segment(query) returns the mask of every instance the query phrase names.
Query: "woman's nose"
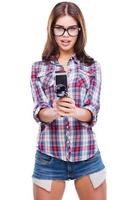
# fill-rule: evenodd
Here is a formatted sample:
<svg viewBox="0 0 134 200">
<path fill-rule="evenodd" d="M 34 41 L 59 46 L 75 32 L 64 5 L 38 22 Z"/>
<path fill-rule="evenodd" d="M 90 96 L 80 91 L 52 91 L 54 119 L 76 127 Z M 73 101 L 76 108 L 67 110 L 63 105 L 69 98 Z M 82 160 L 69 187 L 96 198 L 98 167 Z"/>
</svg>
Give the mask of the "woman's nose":
<svg viewBox="0 0 134 200">
<path fill-rule="evenodd" d="M 68 33 L 66 29 L 63 35 L 63 36 L 67 36 L 66 37 L 70 35 Z"/>
</svg>

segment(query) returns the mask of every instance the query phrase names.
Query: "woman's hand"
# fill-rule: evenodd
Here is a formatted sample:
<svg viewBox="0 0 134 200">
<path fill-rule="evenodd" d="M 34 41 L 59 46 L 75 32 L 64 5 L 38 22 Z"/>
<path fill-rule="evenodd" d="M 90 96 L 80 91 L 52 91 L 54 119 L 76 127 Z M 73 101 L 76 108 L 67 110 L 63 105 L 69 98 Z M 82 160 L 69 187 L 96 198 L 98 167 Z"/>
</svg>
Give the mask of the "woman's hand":
<svg viewBox="0 0 134 200">
<path fill-rule="evenodd" d="M 58 115 L 59 116 L 70 116 L 80 121 L 87 122 L 91 122 L 92 118 L 92 114 L 89 110 L 84 108 L 80 108 L 75 105 L 75 101 L 72 98 L 68 97 L 64 97 L 57 100 L 54 100 L 53 104 L 53 108 Z"/>
<path fill-rule="evenodd" d="M 54 100 L 53 107 L 56 112 L 61 116 L 70 116 L 74 117 L 75 115 L 76 109 L 75 102 L 72 98 L 68 97 L 64 97 L 57 100 Z"/>
</svg>

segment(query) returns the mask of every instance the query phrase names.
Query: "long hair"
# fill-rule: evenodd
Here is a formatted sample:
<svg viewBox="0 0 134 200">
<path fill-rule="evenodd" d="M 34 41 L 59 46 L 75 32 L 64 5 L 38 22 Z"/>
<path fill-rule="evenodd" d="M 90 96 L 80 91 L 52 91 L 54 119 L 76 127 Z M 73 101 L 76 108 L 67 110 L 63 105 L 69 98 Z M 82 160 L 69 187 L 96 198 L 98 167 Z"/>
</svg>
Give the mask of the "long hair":
<svg viewBox="0 0 134 200">
<path fill-rule="evenodd" d="M 63 16 L 68 15 L 72 17 L 76 20 L 78 25 L 81 29 L 78 35 L 77 40 L 74 46 L 74 51 L 76 55 L 77 58 L 82 62 L 86 64 L 90 65 L 94 63 L 94 59 L 90 57 L 90 56 L 86 54 L 85 49 L 84 49 L 86 44 L 87 38 L 85 22 L 83 15 L 79 7 L 75 4 L 71 2 L 61 2 L 57 4 L 56 4 L 52 10 L 48 20 L 47 31 L 47 39 L 42 55 L 42 60 L 45 61 L 50 61 L 52 56 L 59 54 L 59 51 L 58 46 L 55 40 L 54 35 L 52 31 L 52 29 L 56 22 L 59 17 Z"/>
</svg>

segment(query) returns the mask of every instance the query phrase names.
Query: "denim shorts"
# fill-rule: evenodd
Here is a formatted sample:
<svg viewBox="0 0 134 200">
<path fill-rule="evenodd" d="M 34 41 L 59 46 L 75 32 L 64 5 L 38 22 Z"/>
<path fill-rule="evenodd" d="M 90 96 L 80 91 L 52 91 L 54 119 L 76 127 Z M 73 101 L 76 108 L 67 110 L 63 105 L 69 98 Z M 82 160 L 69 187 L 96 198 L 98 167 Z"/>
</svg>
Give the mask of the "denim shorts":
<svg viewBox="0 0 134 200">
<path fill-rule="evenodd" d="M 43 153 L 38 150 L 36 150 L 35 159 L 35 163 L 32 178 L 48 180 L 74 180 L 79 178 L 82 176 L 88 175 L 99 171 L 105 168 L 105 167 L 101 158 L 100 152 L 99 149 L 93 157 L 83 161 L 72 162 L 68 161 L 64 161 Z"/>
</svg>

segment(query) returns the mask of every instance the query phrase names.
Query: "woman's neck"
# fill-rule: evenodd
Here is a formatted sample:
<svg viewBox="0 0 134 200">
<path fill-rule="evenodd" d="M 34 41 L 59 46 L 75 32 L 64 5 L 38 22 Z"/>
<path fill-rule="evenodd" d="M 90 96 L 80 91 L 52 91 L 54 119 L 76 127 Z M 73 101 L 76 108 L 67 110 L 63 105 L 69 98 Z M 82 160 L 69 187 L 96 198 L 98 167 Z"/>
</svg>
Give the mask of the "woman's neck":
<svg viewBox="0 0 134 200">
<path fill-rule="evenodd" d="M 68 63 L 69 60 L 73 54 L 73 52 L 63 53 L 65 52 L 60 52 L 60 54 L 58 58 L 58 62 L 63 66 L 65 71 L 67 72 L 68 70 L 68 65 L 67 67 Z"/>
<path fill-rule="evenodd" d="M 60 51 L 59 59 L 61 60 L 65 60 L 65 61 L 70 59 L 70 58 L 73 54 L 75 52 L 72 51 L 68 52 L 64 52 Z"/>
</svg>

